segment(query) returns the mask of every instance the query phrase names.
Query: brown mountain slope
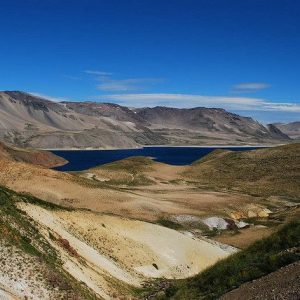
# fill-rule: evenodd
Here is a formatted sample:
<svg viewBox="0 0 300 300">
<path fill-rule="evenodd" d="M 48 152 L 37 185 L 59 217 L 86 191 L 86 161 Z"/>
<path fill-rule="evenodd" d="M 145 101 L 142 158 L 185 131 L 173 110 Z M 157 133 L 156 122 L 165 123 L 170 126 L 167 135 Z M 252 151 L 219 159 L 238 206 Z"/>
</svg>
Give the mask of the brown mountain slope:
<svg viewBox="0 0 300 300">
<path fill-rule="evenodd" d="M 249 117 L 244 117 L 228 112 L 223 109 L 198 107 L 189 109 L 183 109 L 164 107 L 156 107 L 152 108 L 134 109 L 139 117 L 151 124 L 150 129 L 155 131 L 155 129 L 167 136 L 171 136 L 179 130 L 183 130 L 190 138 L 203 137 L 219 139 L 219 144 L 222 139 L 230 138 L 234 141 L 248 141 L 249 143 L 253 142 L 277 140 L 289 140 L 288 136 L 282 134 L 280 130 L 276 131 L 266 127 Z"/>
<path fill-rule="evenodd" d="M 264 196 L 281 195 L 293 197 L 300 197 L 300 143 L 270 148 L 250 151 L 236 152 L 225 150 L 217 150 L 191 165 L 189 169 L 183 172 L 183 176 L 190 181 L 197 182 L 198 184 L 208 186 L 214 188 L 223 188 L 245 192 L 249 194 Z"/>
<path fill-rule="evenodd" d="M 163 107 L 132 109 L 114 104 L 90 102 L 55 102 L 23 92 L 13 91 L 0 92 L 0 138 L 8 142 L 29 147 L 42 148 L 130 148 L 145 145 L 152 145 L 171 144 L 175 145 L 250 144 L 275 144 L 288 142 L 289 138 L 278 130 L 271 130 L 250 118 L 243 117 L 227 112 L 223 109 L 205 108 L 181 109 Z"/>
<path fill-rule="evenodd" d="M 136 147 L 141 144 L 158 143 L 163 143 L 164 141 L 159 135 L 155 135 L 148 129 L 137 127 L 136 124 L 128 120 L 118 120 L 115 118 L 104 116 L 94 116 L 87 114 L 77 112 L 72 109 L 68 108 L 66 104 L 54 102 L 22 92 L 0 92 L 0 137 L 6 141 L 19 145 L 37 148 L 85 148 L 90 147 L 95 148 L 104 147 L 117 148 Z"/>
<path fill-rule="evenodd" d="M 87 101 L 88 102 L 61 102 L 68 108 L 78 113 L 91 116 L 102 117 L 107 117 L 112 118 L 116 120 L 122 121 L 133 122 L 145 126 L 149 126 L 150 124 L 132 110 L 126 107 L 117 104 L 109 103 L 99 103 Z"/>
<path fill-rule="evenodd" d="M 33 164 L 51 168 L 65 164 L 68 161 L 47 151 L 42 151 L 30 149 L 26 149 L 18 148 L 12 146 L 8 146 L 8 145 L 0 141 L 0 159 L 5 159 Z"/>
<path fill-rule="evenodd" d="M 100 175 L 92 174 L 93 177 L 85 178 L 81 177 L 76 174 L 65 173 L 36 166 L 24 163 L 5 160 L 0 160 L 0 184 L 19 192 L 23 192 L 28 193 L 46 201 L 68 207 L 81 208 L 86 208 L 94 211 L 110 213 L 145 220 L 156 220 L 163 215 L 190 214 L 203 214 L 203 212 L 221 208 L 228 204 L 250 203 L 253 200 L 251 196 L 198 191 L 185 186 L 180 186 L 172 192 L 168 188 L 173 189 L 175 185 L 167 185 L 167 189 L 161 192 L 158 190 L 150 191 L 141 186 L 141 190 L 137 190 L 115 187 L 115 180 L 119 184 L 118 176 L 112 183 L 101 181 Z M 158 185 L 158 189 L 161 189 L 161 185 Z M 213 201 L 214 205 L 210 205 Z"/>
<path fill-rule="evenodd" d="M 282 132 L 287 135 L 291 138 L 298 140 L 300 139 L 300 121 L 295 121 L 297 122 L 286 123 L 288 124 L 281 123 L 279 123 L 271 124 L 280 130 Z"/>
</svg>

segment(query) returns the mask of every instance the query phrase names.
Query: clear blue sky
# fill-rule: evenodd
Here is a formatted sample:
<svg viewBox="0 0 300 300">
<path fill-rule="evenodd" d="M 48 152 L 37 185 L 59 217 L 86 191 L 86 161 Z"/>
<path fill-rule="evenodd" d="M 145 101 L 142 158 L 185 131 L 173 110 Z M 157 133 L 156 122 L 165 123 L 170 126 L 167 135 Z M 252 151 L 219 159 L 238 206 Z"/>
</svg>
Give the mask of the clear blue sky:
<svg viewBox="0 0 300 300">
<path fill-rule="evenodd" d="M 21 90 L 51 97 L 75 100 L 92 100 L 114 102 L 126 105 L 139 106 L 164 105 L 182 107 L 202 106 L 219 107 L 254 117 L 262 122 L 300 120 L 300 1 L 296 0 L 135 0 L 87 0 L 83 1 L 51 0 L 0 0 L 0 90 Z"/>
</svg>

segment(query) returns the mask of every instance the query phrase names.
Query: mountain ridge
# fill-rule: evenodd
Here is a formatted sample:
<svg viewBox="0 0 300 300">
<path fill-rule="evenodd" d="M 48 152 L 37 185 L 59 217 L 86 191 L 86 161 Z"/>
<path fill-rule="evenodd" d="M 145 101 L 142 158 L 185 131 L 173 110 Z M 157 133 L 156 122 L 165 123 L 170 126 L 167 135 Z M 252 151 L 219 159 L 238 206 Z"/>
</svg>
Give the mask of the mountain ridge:
<svg viewBox="0 0 300 300">
<path fill-rule="evenodd" d="M 211 108 L 197 107 L 184 109 L 158 106 L 151 108 L 129 108 L 115 103 L 85 102 L 73 102 L 69 101 L 55 102 L 31 94 L 17 91 L 0 92 L 0 138 L 7 142 L 20 146 L 28 147 L 53 149 L 80 148 L 133 148 L 145 145 L 213 145 L 217 144 L 224 145 L 234 144 L 239 145 L 277 144 L 289 142 L 290 138 L 278 129 L 266 127 L 249 117 L 243 117 L 220 108 Z"/>
<path fill-rule="evenodd" d="M 300 121 L 293 121 L 295 122 L 285 123 L 279 123 L 269 124 L 272 125 L 278 129 L 283 133 L 287 135 L 296 140 L 300 140 Z"/>
</svg>

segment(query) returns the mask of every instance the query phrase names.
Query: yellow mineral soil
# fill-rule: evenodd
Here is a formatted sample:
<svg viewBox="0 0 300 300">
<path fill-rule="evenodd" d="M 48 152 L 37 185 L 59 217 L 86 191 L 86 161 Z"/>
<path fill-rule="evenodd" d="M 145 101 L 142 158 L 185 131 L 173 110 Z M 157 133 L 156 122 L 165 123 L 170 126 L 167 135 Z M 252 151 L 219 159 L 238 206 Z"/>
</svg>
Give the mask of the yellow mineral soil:
<svg viewBox="0 0 300 300">
<path fill-rule="evenodd" d="M 152 278 L 185 278 L 196 274 L 223 258 L 231 254 L 232 249 L 223 249 L 216 245 L 155 224 L 115 216 L 83 211 L 48 210 L 32 204 L 20 203 L 19 207 L 37 222 L 41 232 L 59 252 L 64 263 L 63 268 L 78 280 L 83 282 L 103 299 L 110 299 L 117 295 L 122 294 L 131 287 L 140 287 L 143 281 Z M 58 244 L 53 237 L 67 240 L 71 248 L 75 250 L 76 255 L 72 255 Z M 53 239 L 48 238 L 50 232 Z"/>
</svg>

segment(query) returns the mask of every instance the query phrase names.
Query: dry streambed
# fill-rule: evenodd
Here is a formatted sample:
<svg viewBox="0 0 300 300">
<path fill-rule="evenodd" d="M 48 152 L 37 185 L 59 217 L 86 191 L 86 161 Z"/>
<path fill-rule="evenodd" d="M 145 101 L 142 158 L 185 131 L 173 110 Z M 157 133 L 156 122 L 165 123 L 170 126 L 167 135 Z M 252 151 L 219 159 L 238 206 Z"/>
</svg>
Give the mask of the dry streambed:
<svg viewBox="0 0 300 300">
<path fill-rule="evenodd" d="M 18 206 L 37 222 L 40 231 L 59 252 L 64 263 L 63 267 L 76 279 L 83 282 L 98 295 L 106 300 L 126 294 L 130 294 L 131 287 L 141 287 L 143 281 L 153 278 L 185 278 L 195 274 L 230 254 L 230 250 L 222 249 L 217 245 L 185 235 L 174 230 L 153 224 L 114 216 L 82 211 L 47 210 L 36 205 L 22 203 Z"/>
</svg>

